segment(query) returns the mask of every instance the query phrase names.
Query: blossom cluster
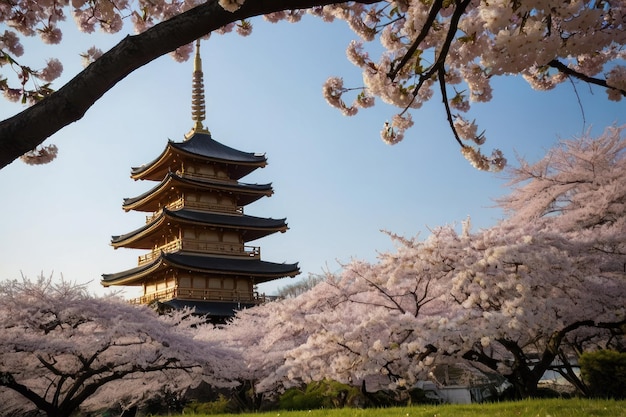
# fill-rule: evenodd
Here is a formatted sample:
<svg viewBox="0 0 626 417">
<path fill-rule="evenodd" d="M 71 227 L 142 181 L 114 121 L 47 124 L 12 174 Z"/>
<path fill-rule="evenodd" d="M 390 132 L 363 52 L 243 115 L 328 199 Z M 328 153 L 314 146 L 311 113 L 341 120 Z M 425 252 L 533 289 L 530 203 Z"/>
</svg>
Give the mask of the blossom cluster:
<svg viewBox="0 0 626 417">
<path fill-rule="evenodd" d="M 55 159 L 58 153 L 58 149 L 56 145 L 51 144 L 49 145 L 43 146 L 31 151 L 24 154 L 20 158 L 23 162 L 29 165 L 39 165 L 48 163 Z"/>
<path fill-rule="evenodd" d="M 521 74 L 533 89 L 549 90 L 573 76 L 600 85 L 605 82 L 609 100 L 619 100 L 626 95 L 626 68 L 618 63 L 626 57 L 623 47 L 626 38 L 623 23 L 626 16 L 626 4 L 619 2 L 602 3 L 601 8 L 593 1 L 559 2 L 545 1 L 513 2 L 506 0 L 496 0 L 487 2 L 465 1 L 447 2 L 395 1 L 388 7 L 384 4 L 345 6 L 332 5 L 316 9 L 314 13 L 329 21 L 336 19 L 346 20 L 362 41 L 352 41 L 347 49 L 348 59 L 362 70 L 365 92 L 399 109 L 399 115 L 406 117 L 407 111 L 418 108 L 433 96 L 434 84 L 438 81 L 444 97 L 451 97 L 443 104 L 456 121 L 451 125 L 455 137 L 473 141 L 473 145 L 461 144 L 463 155 L 478 169 L 499 171 L 507 162 L 498 149 L 494 150 L 491 158 L 483 157 L 480 148 L 485 139 L 484 135 L 476 135 L 476 124 L 466 122 L 462 115 L 470 110 L 470 102 L 489 102 L 492 98 L 491 78 L 500 75 Z M 362 44 L 373 39 L 373 31 L 384 49 L 376 61 Z M 396 136 L 387 122 L 380 135 L 388 144 L 396 143 L 402 139 L 404 131 Z M 356 113 L 354 106 L 346 108 L 338 93 L 333 101 L 325 94 L 327 101 L 347 115 Z M 464 84 L 464 90 L 448 96 L 448 85 Z M 325 85 L 332 83 L 336 78 L 331 76 Z M 342 86 L 341 93 L 352 91 Z"/>
</svg>

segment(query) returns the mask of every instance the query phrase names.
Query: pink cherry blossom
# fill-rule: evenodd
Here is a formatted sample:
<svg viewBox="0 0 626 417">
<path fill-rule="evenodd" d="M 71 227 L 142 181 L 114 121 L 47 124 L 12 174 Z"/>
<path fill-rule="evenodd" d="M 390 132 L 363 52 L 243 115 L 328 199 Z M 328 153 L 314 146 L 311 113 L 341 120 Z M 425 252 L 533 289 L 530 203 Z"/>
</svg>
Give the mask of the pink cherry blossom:
<svg viewBox="0 0 626 417">
<path fill-rule="evenodd" d="M 46 67 L 37 73 L 38 77 L 43 80 L 48 82 L 52 81 L 60 76 L 63 70 L 63 66 L 61 62 L 57 59 L 53 58 L 48 61 Z"/>
<path fill-rule="evenodd" d="M 125 407 L 141 404 L 165 386 L 172 390 L 183 390 L 204 380 L 217 386 L 233 385 L 224 380 L 228 363 L 237 363 L 237 356 L 211 342 L 194 340 L 195 327 L 202 324 L 202 319 L 190 316 L 189 311 L 182 311 L 160 317 L 147 307 L 134 306 L 116 297 L 96 298 L 87 293 L 83 287 L 61 280 L 41 277 L 37 280 L 0 281 L 0 310 L 4 318 L 1 325 L 3 337 L 0 341 L 0 399 L 0 415 L 24 415 L 36 407 L 49 416 L 68 417 L 81 407 L 85 413 L 118 404 Z"/>
<path fill-rule="evenodd" d="M 532 88 L 546 92 L 569 79 L 578 79 L 605 88 L 609 100 L 621 100 L 626 94 L 626 73 L 623 69 L 626 9 L 621 2 L 603 2 L 600 8 L 595 1 L 549 2 L 537 0 L 513 3 L 505 0 L 483 1 L 428 2 L 415 0 L 396 0 L 389 3 L 344 3 L 313 6 L 305 12 L 328 22 L 343 20 L 360 40 L 347 46 L 346 57 L 362 71 L 362 77 L 345 78 L 341 89 L 323 87 L 324 98 L 345 115 L 353 115 L 379 98 L 383 103 L 395 107 L 398 114 L 416 111 L 439 94 L 452 98 L 443 102 L 443 109 L 449 116 L 451 108 L 463 114 L 471 113 L 471 102 L 489 102 L 493 96 L 492 80 L 499 76 L 522 75 Z M 98 29 L 111 34 L 122 30 L 125 22 L 130 22 L 139 33 L 203 3 L 198 0 L 134 2 L 126 0 L 88 2 L 83 0 L 53 1 L 17 0 L 0 6 L 0 19 L 8 28 L 0 37 L 4 61 L 14 60 L 24 52 L 20 37 L 39 35 L 44 43 L 58 43 L 63 41 L 59 23 L 71 14 L 81 32 L 91 33 Z M 14 69 L 23 76 L 11 89 L 21 89 L 26 100 L 45 96 L 36 83 L 21 83 L 29 78 L 22 69 L 42 67 L 42 62 L 22 62 Z M 485 158 L 477 142 L 475 148 L 460 150 L 479 169 L 490 169 L 506 160 L 497 153 Z M 268 10 L 267 21 L 300 22 L 305 10 Z M 233 18 L 216 33 L 237 32 L 245 37 L 251 34 L 252 22 Z M 221 7 L 230 12 L 240 10 L 245 0 L 220 0 Z M 381 136 L 385 141 L 398 142 L 409 130 L 385 131 Z M 172 55 L 176 61 L 189 59 L 190 46 L 181 45 Z M 451 124 L 452 137 L 458 140 L 458 133 Z M 5 88 L 5 97 L 15 98 Z M 484 140 L 484 134 L 475 137 Z"/>
</svg>

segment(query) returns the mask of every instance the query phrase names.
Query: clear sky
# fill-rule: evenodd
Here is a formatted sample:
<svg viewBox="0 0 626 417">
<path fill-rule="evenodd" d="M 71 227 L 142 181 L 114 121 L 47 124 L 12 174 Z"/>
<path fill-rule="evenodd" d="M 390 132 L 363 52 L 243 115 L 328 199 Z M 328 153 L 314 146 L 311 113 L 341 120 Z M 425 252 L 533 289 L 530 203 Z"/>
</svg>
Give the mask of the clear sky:
<svg viewBox="0 0 626 417">
<path fill-rule="evenodd" d="M 327 76 L 344 76 L 347 86 L 360 86 L 359 72 L 345 59 L 345 48 L 356 36 L 340 21 L 329 25 L 309 16 L 297 24 L 271 24 L 256 18 L 253 34 L 247 38 L 234 34 L 212 36 L 201 48 L 207 106 L 206 125 L 216 140 L 243 151 L 267 153 L 269 164 L 242 180 L 253 183 L 272 182 L 275 194 L 246 207 L 246 214 L 287 219 L 290 230 L 251 243 L 261 247 L 262 259 L 275 262 L 299 262 L 303 276 L 336 270 L 354 258 L 375 261 L 377 252 L 392 250 L 393 245 L 381 228 L 405 236 L 427 236 L 429 227 L 459 223 L 469 215 L 475 228 L 489 227 L 503 216 L 492 200 L 507 192 L 501 175 L 476 171 L 463 159 L 448 127 L 439 96 L 413 114 L 415 124 L 402 143 L 392 147 L 381 142 L 378 132 L 395 111 L 381 103 L 348 119 L 326 104 L 320 91 Z M 0 280 L 51 274 L 89 285 L 92 292 L 106 293 L 99 283 L 102 274 L 118 272 L 136 266 L 141 250 L 111 248 L 110 236 L 129 232 L 144 224 L 145 213 L 123 212 L 122 198 L 138 196 L 155 184 L 130 180 L 130 168 L 151 161 L 162 152 L 168 139 L 180 141 L 192 126 L 190 111 L 192 60 L 179 65 L 166 55 L 123 80 L 90 109 L 83 119 L 61 130 L 47 141 L 59 146 L 59 156 L 51 165 L 29 166 L 18 160 L 0 171 L 0 194 L 4 203 L 0 220 Z M 604 90 L 577 83 L 582 111 L 572 84 L 566 83 L 549 93 L 533 91 L 519 76 L 494 81 L 494 100 L 486 104 L 474 104 L 470 114 L 487 133 L 486 151 L 499 146 L 513 165 L 516 153 L 534 161 L 559 138 L 572 138 L 590 127 L 596 136 L 608 125 L 626 123 L 626 102 L 608 102 Z M 25 62 L 29 56 L 62 58 L 65 68 L 64 76 L 54 84 L 58 87 L 81 70 L 79 54 L 95 43 L 105 51 L 120 39 L 120 35 L 83 36 L 70 29 L 61 45 L 44 47 L 38 41 L 26 44 Z M 4 119 L 20 111 L 23 106 L 0 100 L 0 117 Z M 270 294 L 295 279 L 285 279 L 262 285 L 260 290 Z"/>
</svg>

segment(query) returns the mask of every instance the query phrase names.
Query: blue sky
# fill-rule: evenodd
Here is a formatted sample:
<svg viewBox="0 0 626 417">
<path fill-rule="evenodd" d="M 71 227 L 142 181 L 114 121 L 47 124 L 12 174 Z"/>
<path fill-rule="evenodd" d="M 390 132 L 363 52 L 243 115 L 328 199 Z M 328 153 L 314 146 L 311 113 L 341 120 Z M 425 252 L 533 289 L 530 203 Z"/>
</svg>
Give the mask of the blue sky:
<svg viewBox="0 0 626 417">
<path fill-rule="evenodd" d="M 343 22 L 328 24 L 309 17 L 299 24 L 270 24 L 256 18 L 253 34 L 246 39 L 234 34 L 213 36 L 201 45 L 207 106 L 206 125 L 216 140 L 243 151 L 267 153 L 269 165 L 245 178 L 245 182 L 273 183 L 275 194 L 246 208 L 246 214 L 287 219 L 291 230 L 252 243 L 261 247 L 263 259 L 276 262 L 299 262 L 303 275 L 339 270 L 339 265 L 355 258 L 375 261 L 377 252 L 392 250 L 393 245 L 381 228 L 405 236 L 427 236 L 429 227 L 459 222 L 470 216 L 475 228 L 489 227 L 502 216 L 492 200 L 507 192 L 501 175 L 476 171 L 463 159 L 447 125 L 439 96 L 413 114 L 415 125 L 400 144 L 388 147 L 379 138 L 379 130 L 395 111 L 381 103 L 348 119 L 326 104 L 320 91 L 328 75 L 343 76 L 347 86 L 360 86 L 359 72 L 345 59 L 345 48 L 354 36 Z M 33 278 L 40 273 L 88 284 L 93 292 L 105 293 L 99 282 L 102 273 L 111 273 L 134 267 L 142 251 L 110 247 L 110 236 L 125 233 L 143 225 L 145 214 L 123 212 L 122 198 L 137 196 L 153 185 L 130 180 L 130 168 L 150 161 L 160 154 L 168 139 L 180 141 L 192 125 L 190 113 L 192 61 L 180 64 L 166 56 L 140 69 L 121 82 L 89 110 L 83 119 L 65 128 L 47 140 L 59 147 L 59 157 L 51 164 L 32 167 L 17 161 L 0 171 L 0 191 L 5 205 L 0 222 L 0 279 L 19 278 L 21 273 Z M 519 76 L 494 80 L 494 101 L 484 104 L 474 104 L 469 117 L 476 118 L 488 138 L 486 150 L 499 146 L 513 165 L 516 152 L 534 161 L 559 138 L 568 139 L 591 127 L 594 135 L 600 134 L 606 125 L 626 123 L 626 102 L 609 102 L 603 90 L 578 84 L 586 125 L 573 86 L 567 82 L 551 92 L 535 92 Z M 119 35 L 82 36 L 71 29 L 64 34 L 66 43 L 45 48 L 36 41 L 27 43 L 24 61 L 31 57 L 61 57 L 66 69 L 57 87 L 81 70 L 79 53 L 95 43 L 105 51 L 120 39 Z M 22 110 L 21 105 L 0 101 L 0 116 L 4 119 Z M 260 291 L 271 293 L 295 280 L 285 279 L 262 285 Z"/>
</svg>

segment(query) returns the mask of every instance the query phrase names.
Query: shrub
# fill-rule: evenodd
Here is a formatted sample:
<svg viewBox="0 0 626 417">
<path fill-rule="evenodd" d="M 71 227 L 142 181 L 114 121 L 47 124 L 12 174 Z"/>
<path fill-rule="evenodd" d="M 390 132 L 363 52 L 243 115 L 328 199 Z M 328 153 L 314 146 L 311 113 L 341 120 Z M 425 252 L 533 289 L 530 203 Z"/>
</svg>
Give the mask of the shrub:
<svg viewBox="0 0 626 417">
<path fill-rule="evenodd" d="M 626 398 L 626 353 L 608 350 L 602 350 L 594 352 L 585 352 L 579 359 L 583 381 L 588 385 L 591 396 L 598 397 L 620 399 Z"/>
<path fill-rule="evenodd" d="M 330 380 L 324 380 L 309 383 L 304 389 L 296 388 L 289 389 L 279 398 L 279 405 L 280 409 L 289 410 L 305 410 L 325 408 L 341 408 L 347 406 L 353 406 L 363 402 L 362 396 L 358 388 Z"/>
<path fill-rule="evenodd" d="M 224 396 L 220 394 L 218 399 L 214 401 L 208 402 L 201 402 L 193 401 L 186 406 L 184 410 L 183 414 L 202 414 L 209 415 L 222 414 L 226 414 L 230 412 L 230 401 Z"/>
</svg>

